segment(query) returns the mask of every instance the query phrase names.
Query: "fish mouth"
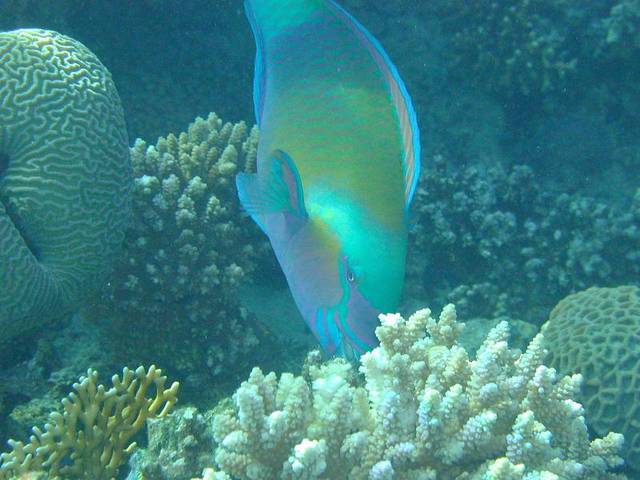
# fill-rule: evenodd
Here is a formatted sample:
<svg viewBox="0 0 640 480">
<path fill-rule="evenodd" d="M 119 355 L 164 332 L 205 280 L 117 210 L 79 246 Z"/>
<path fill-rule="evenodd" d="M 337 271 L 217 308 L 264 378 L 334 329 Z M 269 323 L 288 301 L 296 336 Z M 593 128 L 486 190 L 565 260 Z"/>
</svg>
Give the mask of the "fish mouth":
<svg viewBox="0 0 640 480">
<path fill-rule="evenodd" d="M 356 362 L 362 355 L 376 346 L 374 331 L 376 326 L 358 319 L 350 318 L 349 314 L 337 307 L 329 308 L 321 307 L 316 310 L 313 329 L 316 336 L 325 353 L 331 356 L 336 355 Z M 372 309 L 366 314 L 374 314 L 373 318 L 377 318 L 378 312 Z"/>
</svg>

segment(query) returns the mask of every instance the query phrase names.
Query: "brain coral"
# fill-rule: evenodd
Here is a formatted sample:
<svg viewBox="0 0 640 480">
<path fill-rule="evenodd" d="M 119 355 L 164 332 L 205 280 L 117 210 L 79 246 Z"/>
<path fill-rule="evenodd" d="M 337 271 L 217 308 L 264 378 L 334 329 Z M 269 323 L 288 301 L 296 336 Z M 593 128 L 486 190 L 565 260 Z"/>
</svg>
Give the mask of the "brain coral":
<svg viewBox="0 0 640 480">
<path fill-rule="evenodd" d="M 590 425 L 599 433 L 613 430 L 624 434 L 628 462 L 636 469 L 640 468 L 640 427 L 637 420 L 640 415 L 640 288 L 633 286 L 622 286 L 615 288 L 592 288 L 566 297 L 552 311 L 548 321 L 543 327 L 545 346 L 550 352 L 548 362 L 562 374 L 580 372 L 587 380 L 583 386 L 581 399 L 585 406 Z"/>
<path fill-rule="evenodd" d="M 120 100 L 109 72 L 87 48 L 72 39 L 54 32 L 34 29 L 0 33 L 0 286 L 0 340 L 10 338 L 46 319 L 69 311 L 89 292 L 100 283 L 123 238 L 129 204 L 131 181 L 127 135 Z"/>
</svg>

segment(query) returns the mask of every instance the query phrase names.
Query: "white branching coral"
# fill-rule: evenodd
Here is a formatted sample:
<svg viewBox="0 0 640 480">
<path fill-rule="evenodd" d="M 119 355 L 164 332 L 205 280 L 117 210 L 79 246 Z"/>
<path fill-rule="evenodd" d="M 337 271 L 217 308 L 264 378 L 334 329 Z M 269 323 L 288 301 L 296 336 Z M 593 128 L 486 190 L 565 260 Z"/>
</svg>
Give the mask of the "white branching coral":
<svg viewBox="0 0 640 480">
<path fill-rule="evenodd" d="M 240 308 L 236 293 L 239 286 L 253 270 L 254 266 L 257 227 L 241 214 L 235 186 L 235 174 L 255 162 L 258 128 L 250 130 L 244 122 L 226 123 L 212 112 L 206 119 L 198 118 L 182 133 L 159 138 L 154 146 L 138 139 L 130 151 L 134 172 L 133 221 L 126 234 L 124 254 L 116 268 L 110 283 L 111 324 L 127 360 L 160 361 L 187 376 L 197 371 L 217 375 L 227 372 L 258 343 L 247 312 Z M 165 341 L 149 342 L 149 331 L 162 330 Z"/>
<path fill-rule="evenodd" d="M 538 335 L 523 354 L 508 347 L 509 328 L 506 322 L 500 323 L 490 332 L 473 360 L 457 341 L 464 325 L 457 321 L 455 307 L 447 305 L 436 322 L 429 310 L 420 310 L 407 320 L 399 315 L 383 315 L 376 333 L 381 345 L 363 356 L 360 371 L 365 377 L 361 387 L 351 365 L 339 360 L 308 366 L 306 378 L 284 373 L 278 380 L 273 372 L 265 376 L 257 367 L 214 420 L 214 437 L 219 442 L 215 457 L 220 473 L 241 479 L 271 479 L 428 480 L 519 480 L 624 479 L 623 475 L 610 472 L 623 463 L 619 453 L 624 438 L 613 432 L 601 439 L 589 440 L 582 406 L 574 401 L 581 384 L 580 375 L 558 378 L 554 370 L 543 365 L 542 335 Z"/>
<path fill-rule="evenodd" d="M 168 305 L 187 301 L 194 315 L 206 318 L 218 307 L 211 302 L 211 296 L 222 297 L 232 295 L 244 274 L 253 268 L 254 251 L 249 241 L 254 230 L 240 219 L 234 176 L 256 155 L 257 129 L 250 133 L 246 123 L 225 123 L 212 112 L 207 119 L 197 118 L 184 133 L 160 138 L 154 146 L 138 139 L 130 152 L 135 175 L 134 204 L 135 219 L 126 237 L 126 260 L 119 268 L 114 279 L 114 296 L 119 308 L 150 314 L 162 313 Z"/>
</svg>

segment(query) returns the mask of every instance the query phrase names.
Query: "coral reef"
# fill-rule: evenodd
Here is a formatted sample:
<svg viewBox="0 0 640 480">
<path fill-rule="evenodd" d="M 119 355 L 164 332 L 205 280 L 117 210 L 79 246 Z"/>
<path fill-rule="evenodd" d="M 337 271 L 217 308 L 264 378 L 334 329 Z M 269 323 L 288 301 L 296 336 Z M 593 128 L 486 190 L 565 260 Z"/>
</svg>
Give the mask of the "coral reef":
<svg viewBox="0 0 640 480">
<path fill-rule="evenodd" d="M 481 77 L 484 87 L 503 96 L 537 96 L 553 91 L 558 91 L 567 85 L 575 71 L 577 60 L 572 36 L 568 32 L 567 25 L 572 25 L 571 12 L 567 5 L 572 2 L 557 2 L 541 0 L 521 0 L 510 2 L 469 2 L 458 0 L 441 2 L 439 12 L 445 19 L 443 23 L 451 32 L 453 51 L 453 67 L 465 75 L 472 74 Z"/>
<path fill-rule="evenodd" d="M 77 308 L 80 302 L 101 285 L 122 242 L 130 205 L 131 177 L 127 136 L 121 104 L 110 74 L 94 54 L 77 41 L 51 31 L 27 29 L 0 33 L 0 97 L 2 101 L 0 112 L 0 285 L 0 341 L 5 341 Z"/>
<path fill-rule="evenodd" d="M 508 326 L 504 321 L 489 332 L 474 361 L 456 341 L 464 325 L 457 321 L 454 305 L 445 306 L 437 322 L 426 309 L 417 312 L 407 320 L 396 314 L 381 315 L 381 326 L 375 331 L 381 345 L 363 356 L 360 370 L 364 375 L 364 386 L 359 386 L 352 366 L 340 359 L 322 363 L 317 358 L 308 360 L 304 376 L 264 374 L 256 367 L 234 395 L 232 405 L 214 415 L 214 437 L 219 443 L 214 457 L 221 472 L 205 470 L 205 479 L 273 479 L 464 479 L 621 479 L 625 476 L 610 472 L 622 462 L 618 454 L 623 442 L 622 435 L 611 433 L 601 439 L 589 440 L 582 406 L 574 401 L 583 378 L 579 375 L 558 377 L 554 370 L 543 365 L 543 335 L 536 336 L 524 353 L 507 348 Z"/>
<path fill-rule="evenodd" d="M 527 149 L 532 129 L 546 129 L 547 123 L 561 120 L 568 113 L 580 118 L 582 122 L 601 124 L 595 138 L 603 137 L 598 149 L 608 148 L 608 135 L 613 133 L 617 141 L 637 147 L 639 116 L 635 107 L 639 98 L 637 60 L 640 49 L 640 37 L 637 26 L 640 18 L 640 3 L 636 0 L 597 0 L 587 4 L 574 0 L 529 0 L 468 2 L 463 0 L 438 0 L 421 6 L 422 17 L 436 17 L 442 30 L 442 39 L 449 45 L 443 56 L 448 69 L 447 88 L 459 92 L 471 87 L 474 95 L 484 91 L 497 101 L 504 113 L 505 123 L 501 145 L 508 148 L 517 144 L 516 151 L 526 152 L 522 162 L 535 155 L 537 146 L 545 146 L 544 140 Z M 554 162 L 563 166 L 567 160 L 586 166 L 591 175 L 600 179 L 611 179 L 608 170 L 615 152 L 611 150 L 597 162 L 592 163 L 593 152 L 580 157 L 585 150 L 581 142 L 568 142 L 569 156 Z M 455 111 L 455 121 L 469 126 L 468 113 Z M 590 134 L 581 131 L 581 140 L 589 140 Z M 460 85 L 452 88 L 452 81 Z M 594 177 L 591 184 L 599 183 Z M 587 143 L 598 144 L 598 140 Z"/>
<path fill-rule="evenodd" d="M 631 60 L 640 52 L 640 29 L 637 28 L 640 23 L 640 0 L 622 0 L 611 8 L 609 16 L 602 21 L 603 26 L 606 33 L 605 37 L 606 47 L 602 48 L 611 51 L 610 55 L 616 55 Z"/>
<path fill-rule="evenodd" d="M 202 473 L 202 477 L 197 477 L 191 480 L 232 480 L 230 476 L 223 472 L 217 472 L 212 468 L 205 468 Z"/>
<path fill-rule="evenodd" d="M 5 395 L 5 413 L 0 415 L 0 441 L 6 438 L 20 438 L 35 425 L 42 425 L 47 422 L 49 413 L 60 408 L 60 399 L 68 394 L 69 388 L 80 376 L 86 374 L 86 369 L 89 365 L 95 370 L 103 372 L 116 371 L 123 365 L 113 355 L 112 339 L 105 335 L 104 331 L 78 314 L 59 327 L 40 332 L 36 342 L 31 336 L 20 339 L 26 343 L 31 342 L 31 348 L 21 356 L 16 350 L 16 342 L 12 342 L 10 355 L 6 366 L 0 367 L 0 389 Z"/>
<path fill-rule="evenodd" d="M 469 78 L 475 75 L 472 81 L 503 98 L 526 97 L 541 100 L 552 94 L 561 94 L 576 98 L 575 93 L 591 89 L 590 81 L 598 72 L 599 62 L 613 62 L 624 71 L 627 67 L 622 61 L 632 58 L 640 47 L 640 37 L 636 26 L 640 15 L 640 7 L 637 0 L 599 0 L 590 3 L 587 9 L 582 2 L 571 0 L 556 2 L 548 0 L 529 0 L 477 2 L 456 1 L 433 1 L 434 12 L 443 19 L 441 24 L 447 33 L 452 50 L 449 56 L 451 66 L 456 76 Z M 554 95 L 557 100 L 562 95 Z"/>
<path fill-rule="evenodd" d="M 506 171 L 497 167 L 485 169 L 473 166 L 450 172 L 443 158 L 437 156 L 424 173 L 414 200 L 416 226 L 413 231 L 408 266 L 410 288 L 423 287 L 427 292 L 412 292 L 411 297 L 441 298 L 440 290 L 450 292 L 442 302 L 453 301 L 464 315 L 494 317 L 510 315 L 540 324 L 558 300 L 568 293 L 594 284 L 631 282 L 640 275 L 640 194 L 636 196 L 627 214 L 582 195 L 556 194 L 539 186 L 531 169 L 525 166 L 515 166 Z"/>
<path fill-rule="evenodd" d="M 193 310 L 194 321 L 209 317 L 217 310 L 211 295 L 230 296 L 246 274 L 252 270 L 254 252 L 249 240 L 254 231 L 235 219 L 241 215 L 235 196 L 234 176 L 256 152 L 257 132 L 250 135 L 244 121 L 237 124 L 224 123 L 213 113 L 207 119 L 197 118 L 184 133 L 160 138 L 155 145 L 148 146 L 143 140 L 137 140 L 130 153 L 134 171 L 134 220 L 126 236 L 125 258 L 118 267 L 113 283 L 114 296 L 119 308 L 129 312 L 139 312 L 150 316 L 163 313 L 169 305 L 188 301 Z"/>
<path fill-rule="evenodd" d="M 636 420 L 640 417 L 640 346 L 638 340 L 640 329 L 640 288 L 631 285 L 613 288 L 593 288 L 565 297 L 552 311 L 547 322 L 543 327 L 544 345 L 549 351 L 549 364 L 557 369 L 560 374 L 582 373 L 587 379 L 579 399 L 584 404 L 589 425 L 600 435 L 612 428 L 625 435 L 625 456 L 630 465 L 640 471 L 640 428 Z"/>
<path fill-rule="evenodd" d="M 211 454 L 214 445 L 210 426 L 211 420 L 209 411 L 203 415 L 191 406 L 172 411 L 171 415 L 165 418 L 149 420 L 147 430 L 149 441 L 147 448 L 138 450 L 132 457 L 130 462 L 131 470 L 128 477 L 133 480 L 140 477 L 158 480 L 187 480 L 197 475 L 206 465 L 210 464 Z"/>
<path fill-rule="evenodd" d="M 143 428 L 147 419 L 165 416 L 175 404 L 179 385 L 176 381 L 166 389 L 166 379 L 161 370 L 152 366 L 147 370 L 141 366 L 135 370 L 123 369 L 122 378 L 115 374 L 112 379 L 112 387 L 108 389 L 97 383 L 98 372 L 89 369 L 86 376 L 73 385 L 75 391 L 62 401 L 64 412 L 53 412 L 43 430 L 35 427 L 28 443 L 10 440 L 11 451 L 0 456 L 0 479 L 8 479 L 13 476 L 43 471 L 48 472 L 48 478 L 74 478 L 92 480 L 110 480 L 115 478 L 119 468 L 136 447 L 136 443 L 130 439 Z"/>
<path fill-rule="evenodd" d="M 214 375 L 223 372 L 258 342 L 248 313 L 239 307 L 236 295 L 238 286 L 254 268 L 257 229 L 240 214 L 233 177 L 256 156 L 257 128 L 250 132 L 245 123 L 224 123 L 213 113 L 206 119 L 198 118 L 181 134 L 162 137 L 152 146 L 138 139 L 130 152 L 134 170 L 133 221 L 126 234 L 123 259 L 117 264 L 109 288 L 112 308 L 117 312 L 111 324 L 115 337 L 122 336 L 121 346 L 128 361 L 159 361 L 168 367 L 180 369 L 187 373 L 207 371 Z M 164 342 L 150 342 L 148 331 L 163 331 Z M 135 323 L 145 328 L 131 329 Z"/>
</svg>

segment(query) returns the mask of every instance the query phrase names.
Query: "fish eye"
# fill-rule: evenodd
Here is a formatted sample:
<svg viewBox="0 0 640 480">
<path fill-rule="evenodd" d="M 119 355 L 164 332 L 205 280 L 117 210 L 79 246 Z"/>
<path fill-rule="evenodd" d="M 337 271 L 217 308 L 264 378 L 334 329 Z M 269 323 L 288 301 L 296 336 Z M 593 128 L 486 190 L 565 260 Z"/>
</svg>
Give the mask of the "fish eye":
<svg viewBox="0 0 640 480">
<path fill-rule="evenodd" d="M 342 263 L 344 270 L 344 274 L 348 283 L 354 283 L 358 280 L 359 276 L 356 269 L 352 268 L 350 265 L 347 257 L 343 255 L 342 259 Z"/>
<path fill-rule="evenodd" d="M 356 278 L 355 274 L 352 269 L 348 267 L 346 273 L 347 280 L 350 284 L 351 283 L 355 282 Z"/>
</svg>

